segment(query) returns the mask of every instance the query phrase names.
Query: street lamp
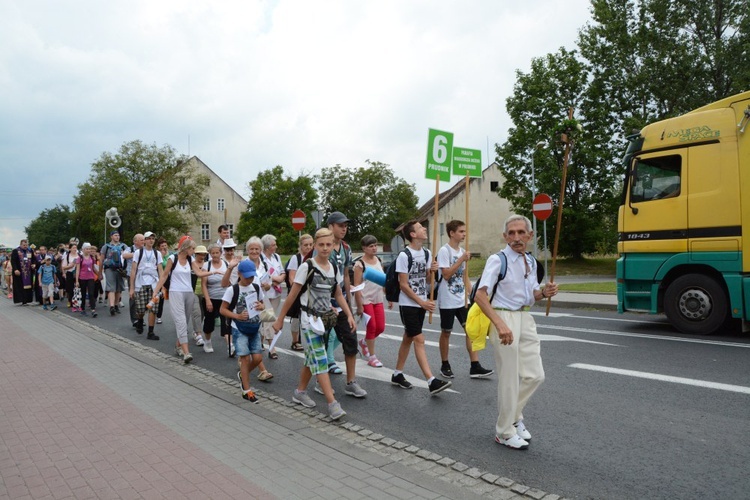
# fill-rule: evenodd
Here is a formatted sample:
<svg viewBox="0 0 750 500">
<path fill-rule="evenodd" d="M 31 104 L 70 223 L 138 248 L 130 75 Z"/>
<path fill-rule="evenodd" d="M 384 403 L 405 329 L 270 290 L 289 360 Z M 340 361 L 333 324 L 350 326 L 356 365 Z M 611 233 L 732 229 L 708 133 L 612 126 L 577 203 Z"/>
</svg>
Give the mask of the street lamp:
<svg viewBox="0 0 750 500">
<path fill-rule="evenodd" d="M 540 140 L 535 146 L 531 154 L 532 187 L 532 209 L 533 207 L 533 202 L 536 197 L 535 174 L 534 157 L 537 150 L 542 149 L 546 146 L 546 142 Z M 533 220 L 534 244 L 534 251 L 533 253 L 536 258 L 538 256 L 537 241 L 538 237 L 537 232 L 537 220 L 535 216 L 532 216 Z"/>
</svg>

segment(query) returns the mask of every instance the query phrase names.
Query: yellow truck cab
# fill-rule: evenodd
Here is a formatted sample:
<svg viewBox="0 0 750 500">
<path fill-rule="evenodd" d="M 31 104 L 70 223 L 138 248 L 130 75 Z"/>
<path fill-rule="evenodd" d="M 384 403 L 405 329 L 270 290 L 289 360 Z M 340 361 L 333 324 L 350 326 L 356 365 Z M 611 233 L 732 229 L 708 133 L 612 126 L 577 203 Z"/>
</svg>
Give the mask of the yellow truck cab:
<svg viewBox="0 0 750 500">
<path fill-rule="evenodd" d="M 618 232 L 617 291 L 619 312 L 638 311 L 665 313 L 671 324 L 685 333 L 708 334 L 716 332 L 732 318 L 750 321 L 750 138 L 750 91 L 718 101 L 680 116 L 648 125 L 639 134 L 632 136 L 624 158 L 625 180 L 618 215 Z"/>
</svg>

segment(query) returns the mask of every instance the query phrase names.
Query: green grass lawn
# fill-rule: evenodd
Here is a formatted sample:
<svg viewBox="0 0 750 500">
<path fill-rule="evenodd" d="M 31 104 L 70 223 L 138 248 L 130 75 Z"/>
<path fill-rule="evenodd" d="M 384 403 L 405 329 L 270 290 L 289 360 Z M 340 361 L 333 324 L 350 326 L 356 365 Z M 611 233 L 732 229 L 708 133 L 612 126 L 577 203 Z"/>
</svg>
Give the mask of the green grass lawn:
<svg viewBox="0 0 750 500">
<path fill-rule="evenodd" d="M 616 283 L 614 280 L 610 282 L 573 283 L 567 284 L 559 284 L 559 291 L 592 293 L 616 293 Z"/>
</svg>

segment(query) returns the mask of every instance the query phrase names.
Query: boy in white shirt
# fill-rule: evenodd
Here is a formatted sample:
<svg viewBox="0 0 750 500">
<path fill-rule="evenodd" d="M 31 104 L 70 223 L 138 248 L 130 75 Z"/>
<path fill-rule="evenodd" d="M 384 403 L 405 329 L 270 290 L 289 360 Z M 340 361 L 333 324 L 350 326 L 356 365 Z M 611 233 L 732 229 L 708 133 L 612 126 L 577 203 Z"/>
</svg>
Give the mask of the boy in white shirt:
<svg viewBox="0 0 750 500">
<path fill-rule="evenodd" d="M 427 239 L 427 230 L 418 222 L 408 222 L 403 229 L 403 236 L 410 243 L 397 257 L 395 270 L 398 274 L 400 289 L 399 302 L 399 310 L 404 329 L 404 333 L 398 355 L 396 367 L 391 379 L 392 384 L 405 389 L 412 389 L 412 384 L 406 380 L 402 371 L 413 343 L 416 359 L 428 383 L 429 391 L 433 396 L 451 386 L 451 382 L 438 379 L 432 375 L 426 353 L 424 336 L 422 331 L 425 312 L 435 310 L 435 302 L 428 300 L 428 283 L 427 278 L 428 270 L 434 272 L 439 268 L 437 262 L 429 258 L 422 246 Z M 409 265 L 409 256 L 411 256 L 411 265 Z"/>
<path fill-rule="evenodd" d="M 222 317 L 232 318 L 232 338 L 237 354 L 240 359 L 240 370 L 237 374 L 241 384 L 243 398 L 257 404 L 259 400 L 250 386 L 250 372 L 255 369 L 262 360 L 262 349 L 260 337 L 260 323 L 259 311 L 264 310 L 263 293 L 259 285 L 253 283 L 256 273 L 256 267 L 252 261 L 245 259 L 236 266 L 239 280 L 237 285 L 230 286 L 225 292 L 220 310 Z"/>
<path fill-rule="evenodd" d="M 442 276 L 438 296 L 438 306 L 440 311 L 441 325 L 441 335 L 439 341 L 439 348 L 442 362 L 440 372 L 445 377 L 453 379 L 454 375 L 448 359 L 450 335 L 454 324 L 456 318 L 464 330 L 467 317 L 466 298 L 466 290 L 470 290 L 471 286 L 466 268 L 470 255 L 459 246 L 466 238 L 466 224 L 459 220 L 451 220 L 445 227 L 450 241 L 438 251 L 437 262 Z M 478 359 L 478 354 L 472 350 L 468 335 L 465 340 L 471 363 L 470 378 L 482 378 L 490 376 L 495 371 L 483 368 Z"/>
</svg>

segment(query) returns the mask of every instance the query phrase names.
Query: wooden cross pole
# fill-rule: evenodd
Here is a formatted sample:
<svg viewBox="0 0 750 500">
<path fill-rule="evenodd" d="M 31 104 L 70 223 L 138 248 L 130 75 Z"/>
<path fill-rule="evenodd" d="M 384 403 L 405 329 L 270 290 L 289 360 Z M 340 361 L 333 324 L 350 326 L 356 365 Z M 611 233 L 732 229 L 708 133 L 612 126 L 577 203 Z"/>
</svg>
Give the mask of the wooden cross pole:
<svg viewBox="0 0 750 500">
<path fill-rule="evenodd" d="M 439 196 L 440 178 L 438 174 L 436 177 L 436 186 L 434 202 L 432 242 L 431 248 L 432 258 L 430 262 L 427 262 L 428 269 L 431 267 L 432 263 L 436 258 L 436 251 L 438 227 L 438 212 Z M 429 297 L 430 301 L 434 301 L 434 293 L 435 273 L 430 270 L 429 279 L 430 292 Z M 429 311 L 428 323 L 432 324 L 433 311 Z"/>
<path fill-rule="evenodd" d="M 469 191 L 469 185 L 470 179 L 468 170 L 467 169 L 465 179 L 465 192 L 464 196 L 465 198 L 465 227 L 466 231 L 465 244 L 465 252 L 469 254 Z M 469 291 L 465 289 L 465 298 L 464 307 L 468 307 L 468 301 Z M 466 266 L 464 270 L 465 275 L 469 274 L 468 273 L 468 260 Z"/>
<path fill-rule="evenodd" d="M 573 144 L 573 140 L 568 133 L 563 133 L 561 138 L 565 145 L 565 149 L 561 183 L 560 196 L 557 211 L 557 221 L 556 225 L 551 268 L 550 275 L 550 281 L 554 282 L 555 275 L 557 254 L 562 221 L 567 172 L 570 156 Z M 551 297 L 547 299 L 546 314 L 548 317 L 551 307 Z M 573 107 L 569 107 L 569 120 L 572 120 L 574 111 Z"/>
</svg>

